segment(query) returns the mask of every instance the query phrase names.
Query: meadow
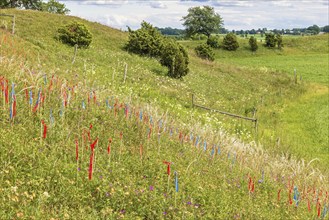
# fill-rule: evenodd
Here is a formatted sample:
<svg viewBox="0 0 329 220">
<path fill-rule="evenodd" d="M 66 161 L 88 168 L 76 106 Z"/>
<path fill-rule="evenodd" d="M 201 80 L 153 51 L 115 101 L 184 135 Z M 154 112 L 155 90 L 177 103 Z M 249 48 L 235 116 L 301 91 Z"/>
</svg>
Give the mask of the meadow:
<svg viewBox="0 0 329 220">
<path fill-rule="evenodd" d="M 327 133 L 328 101 L 325 97 L 329 91 L 324 77 L 310 76 L 312 68 L 303 77 L 303 81 L 296 84 L 288 70 L 275 68 L 273 59 L 282 56 L 275 53 L 284 53 L 289 59 L 294 57 L 294 46 L 283 51 L 267 51 L 262 47 L 256 57 L 270 60 L 269 65 L 245 62 L 252 54 L 248 51 L 237 51 L 234 55 L 220 50 L 216 52 L 217 60 L 213 63 L 199 60 L 193 52 L 193 45 L 199 42 L 181 42 L 190 50 L 191 72 L 182 80 L 171 79 L 165 76 L 166 70 L 153 59 L 130 54 L 122 50 L 128 34 L 96 23 L 92 23 L 76 18 L 26 11 L 2 10 L 17 17 L 17 31 L 15 36 L 10 35 L 7 30 L 1 30 L 1 82 L 4 87 L 1 96 L 1 172 L 0 191 L 3 196 L 0 203 L 0 219 L 7 219 L 79 219 L 81 215 L 86 219 L 124 218 L 129 219 L 195 219 L 300 219 L 327 218 L 328 205 L 328 144 Z M 78 51 L 76 61 L 72 64 L 73 48 L 63 45 L 54 38 L 57 27 L 72 20 L 79 20 L 91 29 L 94 38 L 91 48 Z M 257 134 L 252 124 L 191 107 L 191 97 L 192 93 L 200 104 L 248 116 L 254 107 L 258 110 L 256 116 L 260 120 Z M 315 47 L 308 57 L 319 58 L 319 65 L 314 64 L 313 69 L 322 73 L 326 51 Z M 123 74 L 126 63 L 128 67 L 128 79 L 123 84 Z M 12 116 L 14 101 L 17 105 L 17 114 Z M 325 37 L 319 37 L 317 43 L 325 42 Z M 308 111 L 304 118 L 300 117 L 303 110 Z M 313 56 L 313 51 L 324 56 Z"/>
</svg>

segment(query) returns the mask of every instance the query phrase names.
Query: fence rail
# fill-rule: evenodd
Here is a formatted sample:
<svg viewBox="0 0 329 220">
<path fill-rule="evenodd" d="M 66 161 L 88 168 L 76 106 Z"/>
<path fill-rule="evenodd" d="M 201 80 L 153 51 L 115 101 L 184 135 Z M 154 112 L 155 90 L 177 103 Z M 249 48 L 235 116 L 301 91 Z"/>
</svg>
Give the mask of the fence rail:
<svg viewBox="0 0 329 220">
<path fill-rule="evenodd" d="M 255 129 L 257 126 L 257 120 L 256 118 L 252 118 L 239 115 L 238 115 L 231 113 L 223 111 L 218 110 L 196 104 L 195 103 L 194 98 L 194 94 L 192 94 L 192 107 L 195 107 L 193 106 L 207 110 L 212 111 L 225 115 L 233 117 L 242 119 L 251 121 L 255 123 Z"/>
</svg>

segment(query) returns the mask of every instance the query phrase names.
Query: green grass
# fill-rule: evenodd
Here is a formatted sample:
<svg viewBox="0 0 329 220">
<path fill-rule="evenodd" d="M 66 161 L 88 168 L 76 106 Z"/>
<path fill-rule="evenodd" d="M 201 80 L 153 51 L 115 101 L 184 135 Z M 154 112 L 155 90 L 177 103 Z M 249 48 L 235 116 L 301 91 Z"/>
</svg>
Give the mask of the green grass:
<svg viewBox="0 0 329 220">
<path fill-rule="evenodd" d="M 212 63 L 201 60 L 195 56 L 193 48 L 200 42 L 192 41 L 181 42 L 189 49 L 191 71 L 182 81 L 166 77 L 166 70 L 156 60 L 127 53 L 122 48 L 128 37 L 126 33 L 77 18 L 26 11 L 3 10 L 3 13 L 17 14 L 16 36 L 11 36 L 4 30 L 0 30 L 1 54 L 0 72 L 11 82 L 17 83 L 18 114 L 13 125 L 8 120 L 8 104 L 1 108 L 1 130 L 0 135 L 1 157 L 1 172 L 0 191 L 3 196 L 0 205 L 0 218 L 34 218 L 83 219 L 121 218 L 133 219 L 140 218 L 188 218 L 229 219 L 233 218 L 262 219 L 316 218 L 315 195 L 301 190 L 328 190 L 328 113 L 328 86 L 322 68 L 326 66 L 327 48 L 322 45 L 328 40 L 324 36 L 286 39 L 284 51 L 261 48 L 254 56 L 246 49 L 248 41 L 241 39 L 241 48 L 236 52 L 216 51 L 217 60 Z M 55 38 L 57 27 L 75 19 L 87 25 L 94 37 L 90 49 L 78 50 L 76 61 L 72 64 L 74 49 L 58 42 Z M 191 107 L 191 93 L 196 95 L 196 103 L 251 117 L 251 108 L 257 108 L 258 134 L 254 132 L 253 124 Z M 33 114 L 24 99 L 24 87 L 31 87 L 35 95 L 39 88 L 48 88 L 52 74 L 56 80 L 53 91 L 47 93 L 46 101 L 38 114 Z M 88 127 L 93 124 L 91 139 L 100 138 L 96 151 L 96 170 L 92 181 L 87 180 L 90 149 L 82 134 Z M 156 122 L 161 119 L 166 122 L 166 131 L 160 129 L 161 137 L 159 141 L 155 124 L 151 138 L 147 138 L 149 120 L 142 122 L 138 119 L 141 109 Z M 129 120 L 125 119 L 122 108 L 117 114 L 105 107 L 105 99 L 109 99 L 112 106 L 117 98 L 119 103 L 128 104 L 135 113 Z M 286 204 L 292 179 L 303 197 L 297 209 Z M 172 171 L 178 171 L 181 190 L 175 195 L 173 177 L 168 182 L 164 160 L 173 161 Z M 305 64 L 301 54 L 309 59 L 303 82 L 295 83 L 289 70 L 293 67 L 299 72 Z M 72 95 L 69 107 L 62 109 L 60 89 L 64 88 Z M 48 137 L 44 141 L 40 135 L 41 118 L 49 125 Z M 248 193 L 248 175 L 252 176 L 256 184 L 255 193 Z M 95 90 L 99 105 L 87 104 L 88 95 Z M 75 139 L 81 144 L 79 162 L 75 161 Z M 106 153 L 109 138 L 113 138 L 111 160 Z M 220 146 L 221 154 L 210 157 L 213 145 Z M 123 85 L 124 65 L 128 63 L 128 78 Z M 192 132 L 194 142 L 177 140 L 181 133 L 188 141 Z M 260 144 L 242 144 L 241 139 L 247 142 L 255 139 Z M 307 199 L 311 199 L 312 211 L 307 212 Z M 282 189 L 282 201 L 277 200 L 278 189 Z M 263 170 L 265 174 L 265 182 L 258 183 Z M 141 159 L 139 150 L 141 143 L 145 153 Z M 201 137 L 198 148 L 194 146 L 197 136 Z M 77 85 L 74 95 L 67 88 Z M 306 164 L 314 158 L 320 158 L 310 166 Z M 56 123 L 51 125 L 50 108 Z M 44 85 L 43 74 L 48 75 L 48 83 Z M 312 38 L 310 49 L 303 47 Z M 86 111 L 81 108 L 83 100 L 87 106 Z M 174 132 L 173 137 L 169 136 L 171 127 Z M 202 150 L 207 141 L 207 151 Z M 288 62 L 295 59 L 295 65 Z M 120 141 L 120 131 L 124 138 Z M 78 173 L 77 166 L 82 169 Z"/>
</svg>

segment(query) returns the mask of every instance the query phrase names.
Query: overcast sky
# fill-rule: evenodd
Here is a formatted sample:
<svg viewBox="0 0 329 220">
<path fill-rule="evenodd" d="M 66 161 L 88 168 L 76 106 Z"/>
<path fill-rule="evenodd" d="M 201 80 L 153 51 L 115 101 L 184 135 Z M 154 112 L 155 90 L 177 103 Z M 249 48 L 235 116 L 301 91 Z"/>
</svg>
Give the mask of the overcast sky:
<svg viewBox="0 0 329 220">
<path fill-rule="evenodd" d="M 224 27 L 229 30 L 256 29 L 265 27 L 269 29 L 274 29 L 306 27 L 316 24 L 320 26 L 328 25 L 329 21 L 328 14 L 329 7 L 328 0 L 264 0 L 172 0 L 74 0 L 58 0 L 71 10 L 70 15 L 78 16 L 92 21 L 96 21 L 118 29 L 127 30 L 126 26 L 136 29 L 139 28 L 141 22 L 144 20 L 158 27 L 166 27 L 183 28 L 181 18 L 186 15 L 188 8 L 198 6 L 208 5 L 214 7 L 215 11 L 220 14 L 224 21 Z"/>
</svg>

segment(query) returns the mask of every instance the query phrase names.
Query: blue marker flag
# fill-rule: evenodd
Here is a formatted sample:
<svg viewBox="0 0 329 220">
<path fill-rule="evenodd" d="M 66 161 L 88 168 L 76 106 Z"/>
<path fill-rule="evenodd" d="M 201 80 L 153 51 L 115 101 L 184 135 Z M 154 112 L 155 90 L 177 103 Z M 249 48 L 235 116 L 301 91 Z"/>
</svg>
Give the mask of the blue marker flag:
<svg viewBox="0 0 329 220">
<path fill-rule="evenodd" d="M 197 147 L 199 139 L 199 137 L 198 135 L 196 141 L 195 146 Z"/>
<path fill-rule="evenodd" d="M 215 145 L 214 145 L 211 152 L 211 156 L 215 155 L 214 154 L 215 149 Z"/>
<path fill-rule="evenodd" d="M 15 90 L 14 89 L 15 85 L 16 84 L 12 83 L 12 88 L 11 95 L 12 99 L 15 94 Z"/>
<path fill-rule="evenodd" d="M 294 188 L 294 195 L 293 199 L 296 201 L 298 201 L 298 190 L 296 186 Z"/>
<path fill-rule="evenodd" d="M 82 108 L 85 109 L 86 109 L 86 107 L 84 101 L 82 101 Z"/>
<path fill-rule="evenodd" d="M 29 97 L 30 95 L 29 100 L 29 104 L 32 105 L 33 101 L 33 97 L 32 90 L 29 91 Z"/>
<path fill-rule="evenodd" d="M 140 121 L 142 121 L 143 117 L 143 112 L 144 111 L 140 110 Z"/>
<path fill-rule="evenodd" d="M 109 100 L 107 98 L 106 101 L 106 106 L 109 108 L 111 108 L 109 104 Z"/>
<path fill-rule="evenodd" d="M 175 170 L 175 189 L 177 193 L 179 191 L 178 178 L 178 174 Z"/>
</svg>

